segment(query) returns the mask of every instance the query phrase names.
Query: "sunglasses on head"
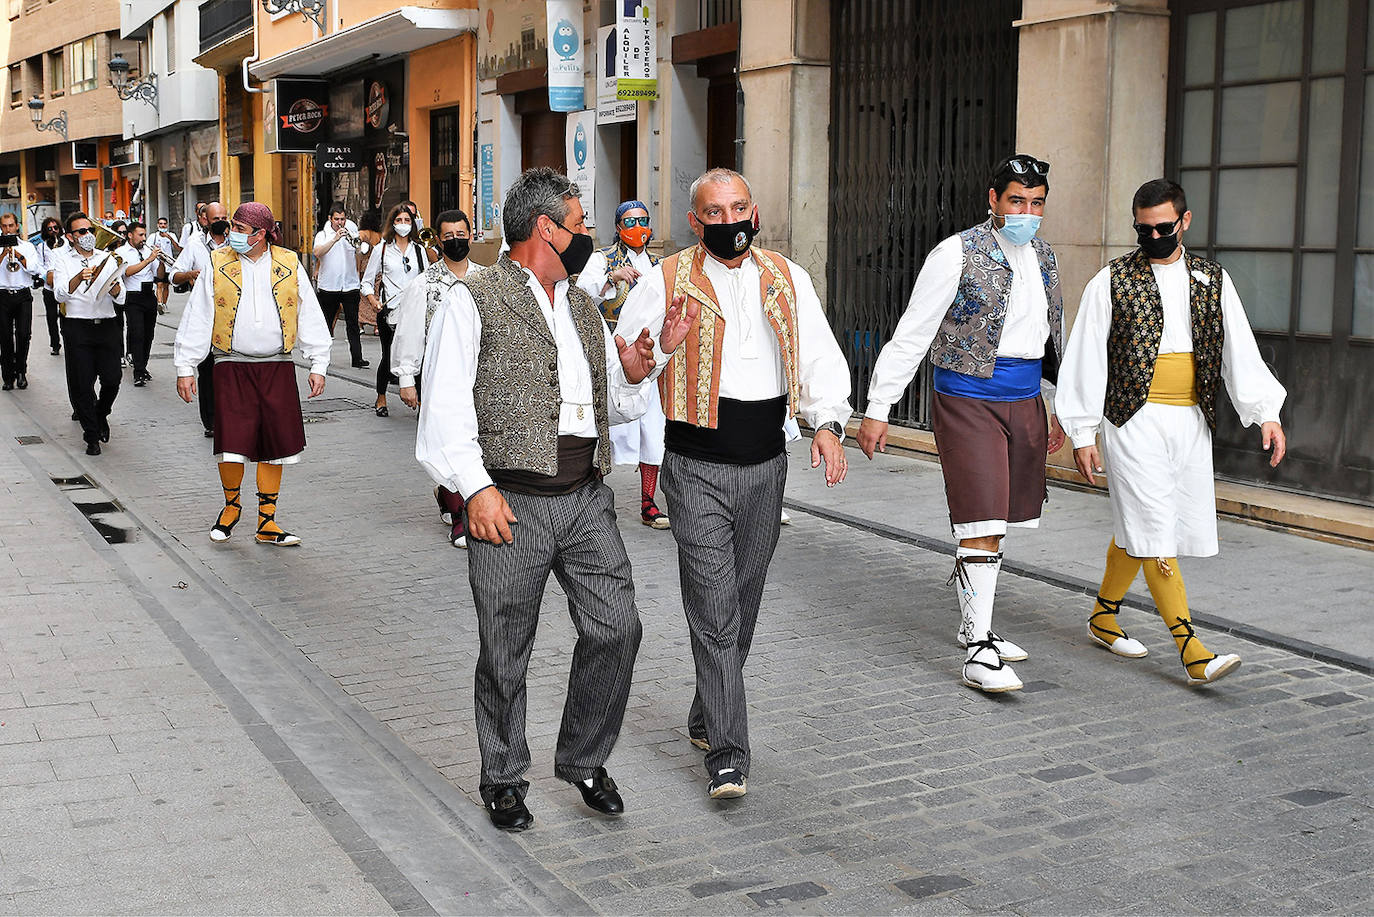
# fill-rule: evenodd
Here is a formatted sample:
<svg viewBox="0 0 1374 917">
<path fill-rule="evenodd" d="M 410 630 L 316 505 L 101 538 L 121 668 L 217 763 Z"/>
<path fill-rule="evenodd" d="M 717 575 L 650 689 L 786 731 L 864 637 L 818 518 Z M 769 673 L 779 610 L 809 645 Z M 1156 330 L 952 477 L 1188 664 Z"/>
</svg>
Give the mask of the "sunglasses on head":
<svg viewBox="0 0 1374 917">
<path fill-rule="evenodd" d="M 1043 177 L 1048 175 L 1051 166 L 1043 161 L 1027 156 L 1018 156 L 1009 160 L 1006 168 L 1017 175 L 1035 174 Z"/>
<path fill-rule="evenodd" d="M 650 221 L 647 215 L 642 217 L 626 217 L 622 219 L 622 226 L 627 228 L 636 227 L 648 227 Z"/>
<path fill-rule="evenodd" d="M 1133 224 L 1135 230 L 1140 237 L 1151 237 L 1152 231 L 1157 233 L 1161 237 L 1166 237 L 1174 234 L 1181 221 L 1182 220 L 1176 220 L 1152 224 L 1144 224 L 1137 222 Z"/>
</svg>

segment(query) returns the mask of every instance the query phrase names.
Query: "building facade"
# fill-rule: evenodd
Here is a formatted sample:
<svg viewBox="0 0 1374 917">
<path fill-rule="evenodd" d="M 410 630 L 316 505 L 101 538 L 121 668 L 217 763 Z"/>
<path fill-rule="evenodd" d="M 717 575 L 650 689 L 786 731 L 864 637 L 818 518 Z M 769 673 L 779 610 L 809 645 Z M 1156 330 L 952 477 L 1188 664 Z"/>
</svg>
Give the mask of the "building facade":
<svg viewBox="0 0 1374 917">
<path fill-rule="evenodd" d="M 120 6 L 112 0 L 6 0 L 6 20 L 1 38 L 5 49 L 4 105 L 0 107 L 0 209 L 20 211 L 26 230 L 35 231 L 43 218 L 81 210 L 97 214 L 130 210 L 138 186 L 122 165 L 133 153 L 123 143 L 120 100 L 110 84 L 108 65 L 117 53 L 136 61 L 137 43 L 120 40 Z M 34 100 L 42 107 L 36 122 Z"/>
</svg>

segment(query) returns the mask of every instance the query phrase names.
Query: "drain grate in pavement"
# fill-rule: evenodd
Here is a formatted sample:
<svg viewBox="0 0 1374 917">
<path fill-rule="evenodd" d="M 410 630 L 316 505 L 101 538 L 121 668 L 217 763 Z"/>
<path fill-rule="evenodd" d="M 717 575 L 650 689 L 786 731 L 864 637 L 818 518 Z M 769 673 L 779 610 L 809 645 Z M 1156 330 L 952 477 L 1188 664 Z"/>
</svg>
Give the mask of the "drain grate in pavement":
<svg viewBox="0 0 1374 917">
<path fill-rule="evenodd" d="M 42 444 L 43 440 L 41 436 L 35 435 L 22 435 L 14 437 L 18 443 L 18 444 L 26 446 L 31 445 Z"/>
<path fill-rule="evenodd" d="M 302 404 L 302 413 L 323 414 L 369 407 L 369 405 L 347 398 L 330 398 L 307 401 Z"/>
<path fill-rule="evenodd" d="M 123 508 L 100 490 L 94 480 L 87 475 L 73 477 L 51 477 L 52 481 L 66 494 L 73 504 L 108 544 L 123 544 L 134 540 L 134 526 L 120 523 L 127 520 Z"/>
</svg>

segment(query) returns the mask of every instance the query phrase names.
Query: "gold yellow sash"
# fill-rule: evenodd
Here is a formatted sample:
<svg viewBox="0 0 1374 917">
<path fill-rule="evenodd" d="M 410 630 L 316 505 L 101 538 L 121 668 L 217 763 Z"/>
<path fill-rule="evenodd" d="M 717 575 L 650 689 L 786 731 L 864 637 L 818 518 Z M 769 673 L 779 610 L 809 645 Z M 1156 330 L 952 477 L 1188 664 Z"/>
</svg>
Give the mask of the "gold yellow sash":
<svg viewBox="0 0 1374 917">
<path fill-rule="evenodd" d="M 1161 354 L 1156 359 L 1153 376 L 1147 398 L 1148 402 L 1178 406 L 1191 406 L 1197 404 L 1193 352 Z"/>
</svg>

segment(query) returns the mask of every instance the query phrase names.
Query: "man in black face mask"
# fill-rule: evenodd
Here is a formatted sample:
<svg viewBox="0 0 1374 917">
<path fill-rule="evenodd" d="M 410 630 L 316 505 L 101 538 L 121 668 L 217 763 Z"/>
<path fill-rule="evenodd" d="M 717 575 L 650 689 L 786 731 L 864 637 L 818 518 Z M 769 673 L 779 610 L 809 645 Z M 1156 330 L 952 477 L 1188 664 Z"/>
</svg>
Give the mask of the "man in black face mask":
<svg viewBox="0 0 1374 917">
<path fill-rule="evenodd" d="M 1192 219 L 1182 187 L 1164 178 L 1142 184 L 1133 198 L 1133 217 L 1139 247 L 1104 267 L 1086 286 L 1059 377 L 1058 411 L 1062 425 L 1073 442 L 1077 467 L 1087 481 L 1108 470 L 1115 531 L 1107 553 L 1106 573 L 1087 627 L 1090 640 L 1120 656 L 1144 657 L 1145 646 L 1125 636 L 1114 615 L 1141 567 L 1157 609 L 1173 636 L 1190 683 L 1210 683 L 1233 671 L 1242 661 L 1236 654 L 1215 655 L 1207 651 L 1193 630 L 1178 556 L 1212 556 L 1218 553 L 1211 443 L 1223 381 L 1244 426 L 1258 423 L 1272 468 L 1281 462 L 1287 446 L 1279 418 L 1286 393 L 1262 359 L 1230 276 L 1218 264 L 1184 250 L 1180 242 Z M 1101 433 L 1103 453 L 1095 442 Z"/>
<path fill-rule="evenodd" d="M 643 378 L 652 368 L 652 345 L 646 328 L 632 345 L 612 337 L 596 304 L 571 282 L 592 250 L 577 186 L 551 168 L 523 172 L 511 187 L 503 204 L 504 229 L 511 248 L 496 264 L 459 279 L 435 314 L 425 355 L 416 456 L 435 482 L 465 497 L 469 531 L 468 567 L 481 640 L 474 695 L 482 768 L 480 790 L 492 823 L 501 830 L 522 831 L 534 821 L 524 802 L 530 756 L 525 736 L 526 675 L 545 585 L 551 572 L 563 587 L 577 635 L 554 767 L 554 775 L 575 785 L 591 810 L 611 816 L 624 812 L 623 800 L 604 766 L 620 730 L 641 633 L 628 558 L 617 527 L 612 492 L 601 480 L 611 469 L 609 425 L 632 419 L 643 411 Z M 662 336 L 676 346 L 687 331 L 677 313 L 663 321 Z"/>
<path fill-rule="evenodd" d="M 661 481 L 678 547 L 683 600 L 696 668 L 697 692 L 687 718 L 689 740 L 705 752 L 711 799 L 744 796 L 750 761 L 743 669 L 751 645 L 768 567 L 778 540 L 787 463 L 783 423 L 798 414 L 813 428 L 812 468 L 824 462 L 827 486 L 839 484 L 845 478 L 844 427 L 851 413 L 849 371 L 806 270 L 777 253 L 752 245 L 760 224 L 748 181 L 736 171 L 712 168 L 691 184 L 689 222 L 700 243 L 665 259 L 634 286 L 618 320 L 624 328 L 656 327 L 676 310 L 686 310 L 691 328 L 682 342 L 659 339 L 654 361 L 663 368 L 658 379 L 666 425 Z"/>
<path fill-rule="evenodd" d="M 442 257 L 427 268 L 419 278 L 408 284 L 391 309 L 396 329 L 391 348 L 391 364 L 399 379 L 400 398 L 409 408 L 418 408 L 420 401 L 418 377 L 423 360 L 428 331 L 437 310 L 450 290 L 462 279 L 481 268 L 469 260 L 471 228 L 468 216 L 462 210 L 448 210 L 439 214 L 435 223 Z M 450 526 L 450 542 L 454 547 L 465 548 L 467 543 L 462 494 L 436 484 L 434 495 L 443 521 Z"/>
</svg>

